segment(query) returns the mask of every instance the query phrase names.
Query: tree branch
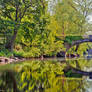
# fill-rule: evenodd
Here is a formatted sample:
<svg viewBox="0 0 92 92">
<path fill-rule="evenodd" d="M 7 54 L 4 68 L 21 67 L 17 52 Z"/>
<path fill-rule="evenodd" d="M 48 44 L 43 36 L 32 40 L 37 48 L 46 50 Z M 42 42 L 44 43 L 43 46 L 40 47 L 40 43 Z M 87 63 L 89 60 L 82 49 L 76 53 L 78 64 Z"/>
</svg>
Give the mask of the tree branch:
<svg viewBox="0 0 92 92">
<path fill-rule="evenodd" d="M 22 14 L 20 11 L 20 20 L 23 18 L 28 8 L 32 6 L 32 4 L 29 4 L 27 7 L 26 4 L 23 12 Z"/>
<path fill-rule="evenodd" d="M 73 6 L 71 2 L 68 1 L 68 3 L 74 10 L 78 12 L 78 10 Z"/>
</svg>

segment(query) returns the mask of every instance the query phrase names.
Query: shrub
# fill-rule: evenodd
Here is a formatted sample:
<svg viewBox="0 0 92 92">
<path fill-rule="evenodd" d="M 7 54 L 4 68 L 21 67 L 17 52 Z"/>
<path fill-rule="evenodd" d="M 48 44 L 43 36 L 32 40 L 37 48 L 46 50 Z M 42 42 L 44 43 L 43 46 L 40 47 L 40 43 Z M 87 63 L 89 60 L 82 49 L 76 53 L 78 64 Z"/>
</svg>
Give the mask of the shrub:
<svg viewBox="0 0 92 92">
<path fill-rule="evenodd" d="M 19 57 L 23 57 L 24 51 L 15 51 L 13 52 L 14 56 Z"/>
<path fill-rule="evenodd" d="M 0 56 L 3 56 L 8 57 L 13 56 L 13 53 L 6 49 L 2 49 L 4 50 L 0 51 Z"/>
</svg>

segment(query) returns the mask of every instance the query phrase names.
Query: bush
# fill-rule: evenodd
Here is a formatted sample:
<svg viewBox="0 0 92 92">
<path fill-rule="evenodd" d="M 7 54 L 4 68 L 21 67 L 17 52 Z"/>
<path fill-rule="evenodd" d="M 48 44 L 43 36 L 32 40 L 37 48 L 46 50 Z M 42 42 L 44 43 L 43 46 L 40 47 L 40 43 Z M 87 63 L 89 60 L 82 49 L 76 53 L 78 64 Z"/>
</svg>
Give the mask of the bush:
<svg viewBox="0 0 92 92">
<path fill-rule="evenodd" d="M 23 57 L 24 51 L 14 51 L 13 54 L 15 57 Z"/>
<path fill-rule="evenodd" d="M 28 52 L 24 51 L 26 52 L 22 55 L 25 57 L 39 57 L 41 53 L 40 54 L 40 49 L 39 49 L 35 47 L 31 47 L 29 51 Z"/>
<path fill-rule="evenodd" d="M 12 55 L 14 54 L 6 49 L 2 49 L 4 50 L 0 51 L 0 56 L 4 56 L 7 57 L 14 56 Z"/>
<path fill-rule="evenodd" d="M 40 49 L 34 47 L 30 48 L 28 51 L 24 51 L 22 50 L 16 51 L 16 50 L 13 52 L 14 56 L 21 57 L 29 58 L 32 57 L 39 57 L 40 55 Z"/>
</svg>

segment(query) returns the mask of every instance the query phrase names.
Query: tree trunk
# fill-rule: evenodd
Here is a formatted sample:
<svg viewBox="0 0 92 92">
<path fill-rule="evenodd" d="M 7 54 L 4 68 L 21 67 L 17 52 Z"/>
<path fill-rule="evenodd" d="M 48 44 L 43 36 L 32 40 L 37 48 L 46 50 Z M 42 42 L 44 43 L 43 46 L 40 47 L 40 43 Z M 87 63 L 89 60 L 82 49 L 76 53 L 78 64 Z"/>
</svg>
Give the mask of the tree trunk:
<svg viewBox="0 0 92 92">
<path fill-rule="evenodd" d="M 79 47 L 79 43 L 77 46 L 76 44 L 76 48 L 75 50 L 77 53 L 77 51 Z"/>
<path fill-rule="evenodd" d="M 13 35 L 10 40 L 6 45 L 5 47 L 7 47 L 5 48 L 12 52 L 13 50 L 14 44 L 17 34 L 18 31 L 17 30 L 18 26 L 16 25 L 14 29 L 14 31 Z M 19 13 L 18 9 L 19 11 L 19 6 L 17 4 L 16 6 L 15 18 L 15 22 L 18 23 L 18 11 Z M 20 21 L 21 21 L 21 20 L 20 19 Z"/>
<path fill-rule="evenodd" d="M 62 34 L 65 39 L 64 27 L 64 24 L 62 27 Z"/>
<path fill-rule="evenodd" d="M 17 35 L 17 30 L 14 30 L 13 36 L 12 36 L 10 41 L 6 44 L 5 48 L 12 52 L 14 47 L 14 43 Z"/>
</svg>

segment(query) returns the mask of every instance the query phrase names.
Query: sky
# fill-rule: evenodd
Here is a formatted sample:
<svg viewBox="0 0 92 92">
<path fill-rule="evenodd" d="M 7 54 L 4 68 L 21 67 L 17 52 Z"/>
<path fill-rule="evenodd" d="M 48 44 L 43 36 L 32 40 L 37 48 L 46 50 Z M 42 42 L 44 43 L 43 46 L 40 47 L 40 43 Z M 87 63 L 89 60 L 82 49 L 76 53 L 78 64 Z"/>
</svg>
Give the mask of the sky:
<svg viewBox="0 0 92 92">
<path fill-rule="evenodd" d="M 92 15 L 89 15 L 89 22 L 91 22 L 92 24 Z"/>
</svg>

